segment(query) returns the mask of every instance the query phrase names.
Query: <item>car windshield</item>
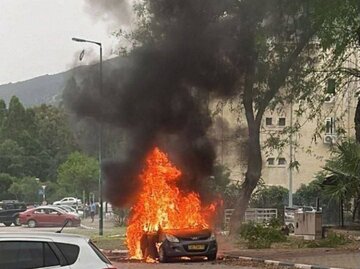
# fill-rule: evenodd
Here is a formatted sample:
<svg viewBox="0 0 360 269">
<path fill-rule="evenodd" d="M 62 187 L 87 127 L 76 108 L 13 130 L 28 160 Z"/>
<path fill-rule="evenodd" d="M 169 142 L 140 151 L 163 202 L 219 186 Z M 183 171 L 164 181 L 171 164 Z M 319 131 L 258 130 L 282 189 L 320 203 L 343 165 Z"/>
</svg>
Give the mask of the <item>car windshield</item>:
<svg viewBox="0 0 360 269">
<path fill-rule="evenodd" d="M 72 212 L 76 212 L 76 210 L 69 206 L 59 206 L 59 208 L 65 210 L 63 211 Z"/>
</svg>

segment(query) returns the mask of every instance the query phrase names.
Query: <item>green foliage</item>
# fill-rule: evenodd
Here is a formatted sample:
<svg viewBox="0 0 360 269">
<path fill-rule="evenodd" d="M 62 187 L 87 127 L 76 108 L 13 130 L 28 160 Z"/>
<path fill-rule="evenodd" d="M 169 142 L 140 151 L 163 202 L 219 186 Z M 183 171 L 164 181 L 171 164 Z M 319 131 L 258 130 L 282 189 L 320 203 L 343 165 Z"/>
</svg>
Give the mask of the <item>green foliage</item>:
<svg viewBox="0 0 360 269">
<path fill-rule="evenodd" d="M 17 140 L 22 133 L 26 130 L 27 120 L 26 113 L 25 109 L 17 97 L 13 96 L 10 100 L 6 118 L 3 125 L 3 132 L 6 137 L 13 139 L 17 141 Z"/>
<path fill-rule="evenodd" d="M 25 165 L 25 153 L 23 148 L 18 145 L 18 143 L 13 140 L 7 139 L 0 144 L 0 172 L 2 173 L 6 173 L 13 176 L 20 177 L 24 175 L 25 174 L 23 169 Z"/>
<path fill-rule="evenodd" d="M 316 206 L 316 199 L 319 198 L 321 203 L 328 199 L 325 195 L 324 196 L 323 190 L 321 185 L 323 181 L 322 179 L 314 179 L 316 180 L 312 181 L 307 185 L 303 184 L 302 183 L 300 187 L 296 192 L 293 197 L 294 201 L 294 204 L 297 205 Z"/>
<path fill-rule="evenodd" d="M 325 239 L 310 241 L 303 242 L 303 243 L 302 247 L 313 248 L 335 248 L 339 246 L 344 245 L 350 242 L 343 234 L 329 233 L 329 234 Z"/>
<path fill-rule="evenodd" d="M 67 121 L 67 117 L 63 110 L 52 106 L 46 105 L 25 109 L 17 97 L 12 97 L 9 104 L 8 109 L 4 100 L 0 100 L 0 173 L 8 174 L 12 179 L 16 178 L 12 187 L 12 192 L 10 193 L 10 186 L 4 183 L 4 188 L 7 188 L 3 192 L 12 197 L 16 194 L 23 199 L 27 198 L 36 199 L 30 195 L 24 194 L 25 190 L 30 182 L 23 180 L 24 177 L 31 178 L 40 178 L 40 182 L 52 181 L 56 181 L 57 177 L 57 171 L 60 164 L 64 162 L 68 155 L 77 148 L 73 135 Z M 19 190 L 18 194 L 15 190 Z"/>
<path fill-rule="evenodd" d="M 236 201 L 239 197 L 241 192 L 242 187 L 240 183 L 233 183 L 229 185 L 228 185 L 224 192 L 223 196 L 224 202 L 224 206 L 227 208 L 234 208 L 235 206 Z"/>
<path fill-rule="evenodd" d="M 214 166 L 214 169 L 213 176 L 209 178 L 208 184 L 207 185 L 212 193 L 215 193 L 221 196 L 223 196 L 230 182 L 230 170 L 225 166 L 218 164 Z"/>
<path fill-rule="evenodd" d="M 327 184 L 325 189 L 326 193 L 334 198 L 339 199 L 350 199 L 359 196 L 360 192 L 360 144 L 353 140 L 349 139 L 344 141 L 335 148 L 333 150 L 332 156 L 326 163 L 324 170 L 330 173 L 332 176 L 331 184 Z"/>
<path fill-rule="evenodd" d="M 251 207 L 268 208 L 274 208 L 283 209 L 284 205 L 287 203 L 288 195 L 288 190 L 285 188 L 281 186 L 260 186 L 255 193 L 254 193 L 250 202 Z"/>
<path fill-rule="evenodd" d="M 282 242 L 286 241 L 286 237 L 281 230 L 281 226 L 277 220 L 273 220 L 267 225 L 261 223 L 257 223 L 251 222 L 242 224 L 240 228 L 240 236 L 247 241 L 248 248 L 255 249 L 266 248 L 270 248 L 273 243 Z"/>
<path fill-rule="evenodd" d="M 96 192 L 98 189 L 99 165 L 96 159 L 83 154 L 79 152 L 75 152 L 70 154 L 66 161 L 62 164 L 60 166 L 58 170 L 58 182 L 59 186 L 65 190 L 68 196 L 71 195 L 79 197 L 85 191 L 87 197 L 90 192 Z"/>
<path fill-rule="evenodd" d="M 16 178 L 4 173 L 0 173 L 0 200 L 1 200 L 13 199 L 14 197 L 10 192 L 9 194 L 8 190 L 13 183 L 16 179 Z"/>
<path fill-rule="evenodd" d="M 40 187 L 39 183 L 35 178 L 29 177 L 25 177 L 23 178 L 14 180 L 11 186 L 8 190 L 17 200 L 34 203 L 39 201 L 38 191 Z"/>
</svg>

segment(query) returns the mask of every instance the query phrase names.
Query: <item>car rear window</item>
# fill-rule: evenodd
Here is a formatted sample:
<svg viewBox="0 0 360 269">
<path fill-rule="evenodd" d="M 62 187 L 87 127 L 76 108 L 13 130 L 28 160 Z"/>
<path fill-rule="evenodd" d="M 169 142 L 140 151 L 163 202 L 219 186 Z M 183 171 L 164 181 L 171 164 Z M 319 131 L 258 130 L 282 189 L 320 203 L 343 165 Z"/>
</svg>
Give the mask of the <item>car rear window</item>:
<svg viewBox="0 0 360 269">
<path fill-rule="evenodd" d="M 15 241 L 0 241 L 0 268 L 13 269 L 23 269 L 45 267 L 60 265 L 60 262 L 58 258 L 46 242 Z"/>
<path fill-rule="evenodd" d="M 58 248 L 59 248 L 66 260 L 66 265 L 69 265 L 74 264 L 78 257 L 80 249 L 77 245 L 62 243 L 55 243 Z"/>
<path fill-rule="evenodd" d="M 104 263 L 111 264 L 111 263 L 107 258 L 97 247 L 93 242 L 89 240 L 89 242 L 88 242 L 90 246 L 94 251 L 97 255 Z"/>
</svg>

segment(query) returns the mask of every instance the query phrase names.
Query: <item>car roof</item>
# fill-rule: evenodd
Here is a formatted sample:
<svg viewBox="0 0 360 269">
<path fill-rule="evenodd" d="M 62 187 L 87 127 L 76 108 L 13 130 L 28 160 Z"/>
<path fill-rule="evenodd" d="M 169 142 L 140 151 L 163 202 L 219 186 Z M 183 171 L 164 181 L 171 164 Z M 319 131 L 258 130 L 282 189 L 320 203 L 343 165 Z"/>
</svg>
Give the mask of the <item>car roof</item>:
<svg viewBox="0 0 360 269">
<path fill-rule="evenodd" d="M 79 242 L 84 240 L 88 241 L 88 238 L 80 235 L 69 234 L 65 233 L 45 232 L 0 232 L 0 240 L 3 239 L 21 239 L 25 240 L 34 239 L 44 239 L 56 241 L 56 242 L 73 243 Z"/>
<path fill-rule="evenodd" d="M 53 208 L 58 209 L 58 206 L 54 205 L 49 205 L 47 206 L 39 206 L 35 208 L 30 208 L 33 209 L 55 209 Z"/>
</svg>

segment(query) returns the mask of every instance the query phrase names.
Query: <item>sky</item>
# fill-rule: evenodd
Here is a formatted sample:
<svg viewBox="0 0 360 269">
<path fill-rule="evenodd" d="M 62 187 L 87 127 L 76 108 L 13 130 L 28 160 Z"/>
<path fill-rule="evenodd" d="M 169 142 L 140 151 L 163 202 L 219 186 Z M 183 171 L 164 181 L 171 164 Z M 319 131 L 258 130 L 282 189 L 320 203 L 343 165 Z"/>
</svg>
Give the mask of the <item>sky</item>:
<svg viewBox="0 0 360 269">
<path fill-rule="evenodd" d="M 95 60 L 98 55 L 98 47 L 95 45 L 74 42 L 70 38 L 77 37 L 102 42 L 104 53 L 104 59 L 111 57 L 113 49 L 119 41 L 110 33 L 116 28 L 110 28 L 109 23 L 102 19 L 97 19 L 89 13 L 89 7 L 84 0 L 0 0 L 0 85 L 20 81 L 47 74 L 53 74 L 70 69 L 76 65 L 83 64 L 78 61 L 78 56 L 81 50 L 85 49 L 84 63 Z"/>
</svg>

